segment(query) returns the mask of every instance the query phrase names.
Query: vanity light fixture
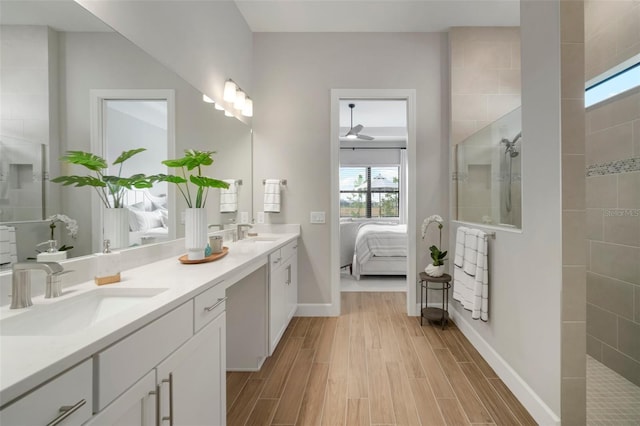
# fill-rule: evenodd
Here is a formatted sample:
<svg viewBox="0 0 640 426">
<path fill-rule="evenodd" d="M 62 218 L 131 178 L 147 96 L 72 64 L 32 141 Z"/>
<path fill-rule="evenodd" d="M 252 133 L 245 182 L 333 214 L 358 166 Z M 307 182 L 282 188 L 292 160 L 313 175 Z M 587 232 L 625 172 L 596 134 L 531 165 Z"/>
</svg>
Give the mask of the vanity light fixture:
<svg viewBox="0 0 640 426">
<path fill-rule="evenodd" d="M 243 109 L 245 104 L 246 94 L 241 90 L 237 90 L 234 102 L 234 108 L 238 110 L 242 110 Z"/>
<path fill-rule="evenodd" d="M 224 110 L 224 115 L 227 117 L 234 117 L 234 114 L 226 110 Z"/>
<path fill-rule="evenodd" d="M 204 93 L 202 96 L 202 100 L 206 103 L 216 104 L 215 103 L 215 101 L 206 95 Z"/>
<path fill-rule="evenodd" d="M 228 79 L 225 83 L 224 89 L 223 96 L 224 101 L 233 103 L 235 101 L 236 95 L 238 88 L 237 84 L 232 80 Z"/>
<path fill-rule="evenodd" d="M 223 111 L 225 110 L 224 106 L 218 103 L 215 103 L 214 107 L 216 110 Z"/>
<path fill-rule="evenodd" d="M 252 117 L 253 115 L 253 102 L 250 98 L 246 97 L 245 104 L 243 109 L 242 110 L 242 115 L 248 117 Z"/>
</svg>

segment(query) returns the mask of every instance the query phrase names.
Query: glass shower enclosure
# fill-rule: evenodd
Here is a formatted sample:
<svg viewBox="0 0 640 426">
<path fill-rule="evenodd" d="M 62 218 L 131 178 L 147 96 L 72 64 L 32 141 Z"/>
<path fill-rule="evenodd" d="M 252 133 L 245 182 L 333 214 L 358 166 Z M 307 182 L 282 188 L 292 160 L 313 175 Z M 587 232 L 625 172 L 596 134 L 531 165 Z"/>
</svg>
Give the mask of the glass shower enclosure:
<svg viewBox="0 0 640 426">
<path fill-rule="evenodd" d="M 521 127 L 521 108 L 517 108 L 467 138 L 456 146 L 454 182 L 456 190 L 456 216 L 459 221 L 519 229 L 522 225 L 521 210 L 521 165 L 523 141 Z"/>
</svg>

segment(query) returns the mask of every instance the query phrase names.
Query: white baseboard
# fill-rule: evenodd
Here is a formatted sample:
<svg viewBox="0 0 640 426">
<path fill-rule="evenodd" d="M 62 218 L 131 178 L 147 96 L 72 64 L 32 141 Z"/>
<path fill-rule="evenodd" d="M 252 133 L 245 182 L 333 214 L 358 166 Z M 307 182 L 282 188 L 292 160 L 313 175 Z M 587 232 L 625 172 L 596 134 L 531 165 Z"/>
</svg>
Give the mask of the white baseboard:
<svg viewBox="0 0 640 426">
<path fill-rule="evenodd" d="M 298 304 L 298 307 L 295 316 L 306 317 L 319 317 L 338 316 L 340 313 L 334 313 L 334 309 L 333 304 L 329 303 L 327 304 Z"/>
<path fill-rule="evenodd" d="M 529 412 L 538 424 L 546 426 L 556 425 L 560 425 L 560 419 L 542 400 L 506 361 L 481 336 L 469 323 L 467 320 L 454 309 L 450 309 L 449 314 L 459 329 L 478 351 L 505 384 Z"/>
</svg>

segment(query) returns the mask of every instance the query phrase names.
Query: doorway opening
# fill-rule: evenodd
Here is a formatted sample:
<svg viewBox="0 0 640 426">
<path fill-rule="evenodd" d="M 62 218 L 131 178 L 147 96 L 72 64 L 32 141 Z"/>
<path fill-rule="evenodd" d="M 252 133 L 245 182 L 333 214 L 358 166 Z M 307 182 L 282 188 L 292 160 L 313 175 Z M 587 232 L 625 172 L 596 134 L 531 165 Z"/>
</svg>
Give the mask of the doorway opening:
<svg viewBox="0 0 640 426">
<path fill-rule="evenodd" d="M 340 314 L 340 293 L 355 291 L 384 291 L 405 292 L 408 315 L 415 315 L 415 240 L 415 90 L 332 90 L 332 236 L 331 240 L 332 266 L 332 308 L 334 316 Z"/>
</svg>

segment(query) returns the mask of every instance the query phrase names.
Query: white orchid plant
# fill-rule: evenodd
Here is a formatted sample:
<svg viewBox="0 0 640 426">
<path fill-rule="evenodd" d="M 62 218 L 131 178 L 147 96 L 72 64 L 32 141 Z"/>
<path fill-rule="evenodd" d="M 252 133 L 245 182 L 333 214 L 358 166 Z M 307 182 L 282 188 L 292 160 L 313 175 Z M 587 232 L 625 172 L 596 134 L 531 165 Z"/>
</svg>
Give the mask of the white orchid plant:
<svg viewBox="0 0 640 426">
<path fill-rule="evenodd" d="M 71 218 L 66 215 L 62 214 L 56 214 L 49 216 L 46 220 L 50 222 L 49 226 L 51 231 L 50 239 L 55 241 L 54 232 L 56 228 L 56 223 L 65 223 L 68 234 L 73 239 L 77 238 L 78 230 L 78 225 L 76 220 Z M 70 250 L 74 246 L 68 246 L 64 245 L 57 250 L 61 251 Z"/>
<path fill-rule="evenodd" d="M 442 231 L 444 220 L 440 215 L 432 215 L 424 219 L 421 229 L 422 233 L 422 239 L 425 239 L 426 234 L 429 227 L 432 223 L 437 223 L 439 230 L 439 246 L 443 245 L 442 244 Z M 434 266 L 442 266 L 447 254 L 447 251 L 442 252 L 438 246 L 434 245 L 429 247 Z"/>
</svg>

